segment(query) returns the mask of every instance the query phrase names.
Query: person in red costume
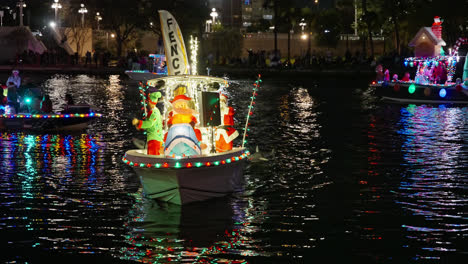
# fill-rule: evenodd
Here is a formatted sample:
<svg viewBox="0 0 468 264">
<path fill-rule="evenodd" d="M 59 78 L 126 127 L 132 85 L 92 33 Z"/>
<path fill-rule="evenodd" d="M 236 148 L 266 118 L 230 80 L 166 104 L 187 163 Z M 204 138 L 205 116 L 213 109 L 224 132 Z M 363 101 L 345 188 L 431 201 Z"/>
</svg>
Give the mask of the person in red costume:
<svg viewBox="0 0 468 264">
<path fill-rule="evenodd" d="M 227 101 L 227 95 L 221 94 L 220 103 L 222 118 L 222 125 L 217 128 L 215 137 L 216 141 L 216 152 L 223 152 L 227 151 L 232 150 L 233 146 L 233 140 L 239 135 L 238 131 L 233 128 L 234 124 L 234 109 L 228 106 Z"/>
</svg>

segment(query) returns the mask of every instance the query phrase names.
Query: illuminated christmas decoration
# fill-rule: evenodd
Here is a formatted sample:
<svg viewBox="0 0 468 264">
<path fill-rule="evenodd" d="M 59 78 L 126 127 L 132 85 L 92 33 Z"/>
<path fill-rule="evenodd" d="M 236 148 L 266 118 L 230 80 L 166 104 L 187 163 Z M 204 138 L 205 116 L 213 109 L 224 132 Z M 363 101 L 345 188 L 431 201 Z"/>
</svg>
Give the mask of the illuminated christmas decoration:
<svg viewBox="0 0 468 264">
<path fill-rule="evenodd" d="M 446 89 L 442 88 L 439 92 L 439 96 L 442 98 L 446 98 L 444 97 L 448 94 L 447 93 Z"/>
<path fill-rule="evenodd" d="M 98 117 L 102 117 L 102 114 L 92 112 L 88 114 L 77 114 L 79 113 L 73 114 L 4 114 L 0 115 L 0 118 L 18 119 L 23 118 L 21 119 L 28 118 L 32 118 L 39 119 L 44 118 L 42 119 L 55 118 L 81 118 Z"/>
<path fill-rule="evenodd" d="M 415 92 L 416 88 L 417 87 L 413 84 L 411 84 L 408 89 L 408 91 L 411 95 L 412 94 Z"/>
<path fill-rule="evenodd" d="M 192 75 L 198 75 L 197 69 L 197 65 L 198 61 L 197 62 L 198 50 L 198 41 L 197 37 L 194 38 L 191 34 L 190 39 L 191 58 L 192 63 L 191 67 L 191 71 Z"/>
<path fill-rule="evenodd" d="M 133 162 L 127 158 L 127 153 L 121 160 L 126 164 L 130 166 L 144 168 L 159 168 L 178 169 L 191 168 L 195 166 L 196 168 L 205 167 L 216 166 L 228 164 L 243 160 L 252 154 L 246 149 L 245 152 L 238 156 L 232 156 L 226 159 L 221 159 L 223 160 L 216 159 L 216 156 L 213 156 L 212 159 L 206 160 L 206 159 L 202 162 L 197 162 L 193 163 L 188 159 L 180 158 L 173 159 L 167 162 L 155 163 L 139 163 Z"/>
<path fill-rule="evenodd" d="M 262 82 L 260 73 L 259 75 L 258 73 L 257 79 L 253 85 L 254 86 L 252 95 L 246 119 L 246 123 L 244 128 L 244 132 L 242 142 L 242 146 L 243 148 L 246 142 L 248 142 L 244 139 L 246 138 L 248 129 L 249 121 L 250 116 L 253 114 L 252 110 L 255 103 L 254 101 L 256 97 L 258 89 L 259 87 L 260 89 L 260 83 Z"/>
</svg>

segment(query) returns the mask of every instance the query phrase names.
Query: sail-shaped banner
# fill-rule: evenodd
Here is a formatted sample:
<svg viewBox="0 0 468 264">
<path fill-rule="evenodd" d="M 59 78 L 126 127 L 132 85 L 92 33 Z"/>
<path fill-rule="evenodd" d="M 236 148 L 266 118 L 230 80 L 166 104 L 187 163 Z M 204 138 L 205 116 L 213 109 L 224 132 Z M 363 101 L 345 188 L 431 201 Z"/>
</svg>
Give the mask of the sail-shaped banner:
<svg viewBox="0 0 468 264">
<path fill-rule="evenodd" d="M 168 75 L 177 75 L 188 74 L 189 67 L 188 66 L 188 59 L 184 42 L 182 34 L 180 29 L 174 17 L 167 11 L 163 10 L 159 10 L 160 19 L 161 25 L 161 30 L 163 38 L 168 72 Z"/>
</svg>

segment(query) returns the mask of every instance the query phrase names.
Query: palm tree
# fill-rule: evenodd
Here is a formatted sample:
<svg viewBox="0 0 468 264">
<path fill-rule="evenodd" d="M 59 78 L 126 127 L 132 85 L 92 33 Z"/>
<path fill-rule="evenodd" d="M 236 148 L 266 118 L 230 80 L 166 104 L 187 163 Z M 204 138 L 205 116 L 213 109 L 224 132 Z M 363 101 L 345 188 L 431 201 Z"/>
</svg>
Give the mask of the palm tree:
<svg viewBox="0 0 468 264">
<path fill-rule="evenodd" d="M 365 22 L 367 26 L 368 35 L 370 43 L 371 51 L 371 56 L 374 57 L 374 48 L 372 36 L 372 15 L 368 12 L 367 7 L 367 0 L 362 0 L 361 3 L 362 4 L 363 16 Z"/>
</svg>

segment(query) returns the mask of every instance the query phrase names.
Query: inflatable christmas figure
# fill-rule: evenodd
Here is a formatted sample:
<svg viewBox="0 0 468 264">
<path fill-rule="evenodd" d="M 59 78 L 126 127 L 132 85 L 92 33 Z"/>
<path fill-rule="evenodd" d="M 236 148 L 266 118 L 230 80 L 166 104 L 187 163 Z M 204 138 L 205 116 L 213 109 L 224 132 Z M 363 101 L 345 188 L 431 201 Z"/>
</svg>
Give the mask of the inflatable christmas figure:
<svg viewBox="0 0 468 264">
<path fill-rule="evenodd" d="M 171 102 L 172 106 L 172 110 L 169 114 L 169 117 L 167 123 L 169 130 L 165 137 L 165 146 L 164 153 L 166 156 L 177 157 L 187 157 L 201 154 L 201 147 L 200 142 L 202 138 L 200 130 L 194 128 L 197 121 L 195 115 L 198 113 L 190 107 L 192 99 L 185 95 L 182 94 L 175 96 Z"/>
<path fill-rule="evenodd" d="M 221 94 L 220 106 L 221 110 L 222 118 L 222 126 L 217 128 L 215 137 L 216 143 L 216 152 L 223 152 L 227 151 L 232 150 L 233 146 L 233 140 L 239 135 L 238 131 L 233 128 L 234 124 L 234 110 L 232 107 L 228 107 L 227 100 L 227 95 Z"/>
<path fill-rule="evenodd" d="M 146 130 L 147 134 L 147 155 L 161 155 L 160 150 L 162 146 L 163 136 L 162 118 L 159 110 L 156 106 L 159 100 L 162 96 L 162 94 L 154 88 L 150 88 L 148 97 L 147 101 L 149 106 L 151 110 L 148 114 L 148 118 L 144 120 L 133 119 L 132 124 L 136 126 L 140 130 Z"/>
</svg>

